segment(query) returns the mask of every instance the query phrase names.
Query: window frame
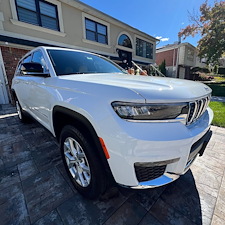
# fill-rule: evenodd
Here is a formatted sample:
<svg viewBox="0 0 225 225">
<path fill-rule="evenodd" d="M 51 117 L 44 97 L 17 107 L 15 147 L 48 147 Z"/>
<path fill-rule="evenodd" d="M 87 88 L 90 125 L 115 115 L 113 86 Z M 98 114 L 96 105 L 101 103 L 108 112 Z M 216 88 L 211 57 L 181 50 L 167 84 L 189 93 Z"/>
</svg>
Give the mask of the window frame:
<svg viewBox="0 0 225 225">
<path fill-rule="evenodd" d="M 14 0 L 15 4 L 16 12 L 18 21 L 30 24 L 36 26 L 43 27 L 41 28 L 49 29 L 54 31 L 58 31 L 59 33 L 60 29 L 59 14 L 58 9 L 58 5 L 52 3 L 48 1 L 42 0 L 33 0 L 35 1 L 36 11 L 33 11 L 29 9 L 18 6 L 17 1 L 18 0 Z M 42 25 L 42 21 L 41 16 L 44 14 L 41 14 L 40 6 L 40 2 L 42 2 L 49 5 L 53 6 L 55 9 L 56 14 L 56 18 L 47 15 L 43 15 L 45 16 L 56 20 L 57 29 L 53 29 L 48 27 L 46 27 Z M 30 22 L 25 22 L 20 20 L 19 17 L 18 7 L 19 7 L 32 12 L 35 12 L 37 16 L 37 23 L 39 24 L 28 23 Z"/>
<path fill-rule="evenodd" d="M 154 52 L 153 54 L 154 49 L 154 45 L 151 41 L 145 40 L 146 39 L 140 37 L 136 37 L 135 50 L 136 56 L 141 57 L 147 59 L 153 60 L 154 56 Z M 137 43 L 138 39 L 146 43 L 146 50 L 145 57 L 143 54 L 141 55 L 136 54 L 138 53 L 137 48 Z M 152 49 L 150 57 L 147 57 L 147 44 L 150 44 L 152 48 L 150 49 Z M 144 53 L 143 49 L 142 50 Z"/>
<path fill-rule="evenodd" d="M 133 49 L 133 44 L 131 38 L 125 33 L 123 33 L 118 36 L 117 45 L 125 48 L 132 49 Z M 127 37 L 129 39 L 130 43 L 130 47 L 124 46 L 125 45 L 120 45 L 119 42 L 120 39 L 123 35 Z"/>
<path fill-rule="evenodd" d="M 84 19 L 85 25 L 84 23 L 85 29 L 85 36 L 88 41 L 91 41 L 99 43 L 99 44 L 108 45 L 108 30 L 106 25 L 101 23 L 89 18 L 85 17 Z M 93 22 L 95 25 L 95 31 L 94 31 L 87 29 L 86 24 L 86 22 L 87 20 Z M 106 35 L 99 33 L 98 32 L 98 25 L 104 26 L 106 30 Z M 91 40 L 87 38 L 87 31 L 93 32 L 95 35 L 95 40 Z M 98 39 L 98 35 L 101 35 L 105 37 L 106 43 L 99 42 Z"/>
<path fill-rule="evenodd" d="M 82 12 L 82 42 L 89 44 L 98 46 L 99 47 L 107 48 L 108 49 L 112 48 L 111 44 L 110 29 L 111 26 L 110 23 L 109 23 L 104 20 L 103 20 L 91 15 L 84 12 Z M 108 44 L 104 44 L 86 39 L 86 35 L 85 22 L 85 18 L 95 21 L 101 24 L 106 26 L 107 28 L 108 40 Z M 100 51 L 97 52 L 100 53 Z M 103 51 L 102 54 L 104 54 Z"/>
</svg>

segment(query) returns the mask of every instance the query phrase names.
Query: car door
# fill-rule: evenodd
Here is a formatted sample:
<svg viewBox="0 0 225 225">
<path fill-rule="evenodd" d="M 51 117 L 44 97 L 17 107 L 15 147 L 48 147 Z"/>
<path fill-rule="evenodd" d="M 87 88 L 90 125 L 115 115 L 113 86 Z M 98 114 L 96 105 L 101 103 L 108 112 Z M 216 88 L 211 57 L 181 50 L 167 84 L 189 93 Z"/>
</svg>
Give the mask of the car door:
<svg viewBox="0 0 225 225">
<path fill-rule="evenodd" d="M 24 58 L 19 64 L 16 70 L 14 80 L 14 87 L 13 87 L 16 93 L 16 95 L 20 103 L 20 104 L 24 110 L 29 110 L 29 105 L 28 100 L 29 94 L 30 90 L 29 92 L 30 87 L 29 84 L 30 77 L 23 74 L 20 69 L 22 63 L 27 63 L 31 61 L 31 59 L 32 55 L 30 54 Z"/>
<path fill-rule="evenodd" d="M 29 91 L 29 107 L 31 112 L 35 115 L 36 119 L 40 121 L 41 123 L 45 123 L 42 125 L 48 126 L 49 122 L 49 120 L 50 114 L 49 116 L 51 106 L 50 101 L 49 88 L 46 83 L 48 83 L 48 79 L 52 79 L 49 77 L 43 77 L 35 75 L 30 79 L 29 84 L 30 88 Z M 44 56 L 40 49 L 38 50 L 33 53 L 31 62 L 39 63 L 43 66 L 44 70 L 44 73 L 48 73 L 48 70 Z"/>
</svg>

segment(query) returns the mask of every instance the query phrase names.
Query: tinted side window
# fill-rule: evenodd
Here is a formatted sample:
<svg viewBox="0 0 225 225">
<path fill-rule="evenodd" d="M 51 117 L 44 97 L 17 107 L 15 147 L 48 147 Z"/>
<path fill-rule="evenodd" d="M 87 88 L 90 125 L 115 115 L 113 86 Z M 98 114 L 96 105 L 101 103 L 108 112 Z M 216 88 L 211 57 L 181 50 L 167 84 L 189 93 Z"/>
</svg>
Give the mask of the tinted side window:
<svg viewBox="0 0 225 225">
<path fill-rule="evenodd" d="M 22 63 L 26 63 L 31 62 L 31 55 L 27 56 L 22 62 Z"/>
<path fill-rule="evenodd" d="M 32 58 L 32 62 L 39 63 L 43 66 L 44 70 L 45 73 L 47 70 L 46 63 L 44 59 L 44 57 L 41 51 L 36 51 L 35 53 L 34 51 Z"/>
</svg>

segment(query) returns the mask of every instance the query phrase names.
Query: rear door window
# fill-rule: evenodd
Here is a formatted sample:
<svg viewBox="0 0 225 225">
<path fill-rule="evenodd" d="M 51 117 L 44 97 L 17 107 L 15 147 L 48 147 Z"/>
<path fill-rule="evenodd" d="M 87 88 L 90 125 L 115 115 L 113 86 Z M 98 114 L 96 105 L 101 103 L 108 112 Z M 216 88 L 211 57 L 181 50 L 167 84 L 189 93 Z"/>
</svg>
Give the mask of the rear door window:
<svg viewBox="0 0 225 225">
<path fill-rule="evenodd" d="M 31 62 L 32 55 L 31 54 L 29 55 L 22 60 L 19 64 L 16 70 L 15 75 L 18 76 L 23 76 L 23 73 L 22 75 L 20 68 L 21 70 L 21 64 L 23 63 L 27 63 Z"/>
</svg>

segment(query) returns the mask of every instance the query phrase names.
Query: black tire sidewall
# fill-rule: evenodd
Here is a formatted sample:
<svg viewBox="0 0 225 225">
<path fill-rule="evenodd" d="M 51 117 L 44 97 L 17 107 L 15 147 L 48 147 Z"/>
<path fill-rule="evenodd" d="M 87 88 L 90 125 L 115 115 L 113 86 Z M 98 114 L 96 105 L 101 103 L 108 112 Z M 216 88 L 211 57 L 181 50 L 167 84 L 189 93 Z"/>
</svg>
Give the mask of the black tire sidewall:
<svg viewBox="0 0 225 225">
<path fill-rule="evenodd" d="M 28 120 L 27 116 L 25 115 L 22 108 L 20 103 L 18 99 L 16 97 L 15 102 L 15 104 L 19 103 L 18 104 L 19 109 L 20 107 L 21 119 L 18 114 L 18 116 L 19 120 L 24 123 L 26 123 Z"/>
<path fill-rule="evenodd" d="M 91 199 L 98 198 L 104 191 L 106 187 L 105 188 L 104 170 L 94 148 L 88 139 L 77 129 L 73 126 L 68 125 L 63 128 L 63 129 L 61 133 L 60 140 L 60 148 L 63 161 L 64 165 L 69 176 L 73 184 L 78 191 L 80 193 L 84 196 Z M 90 168 L 91 178 L 90 184 L 86 187 L 83 187 L 78 184 L 75 180 L 70 173 L 65 159 L 64 152 L 64 141 L 69 137 L 70 137 L 74 139 L 79 143 L 83 150 L 85 154 Z"/>
</svg>

